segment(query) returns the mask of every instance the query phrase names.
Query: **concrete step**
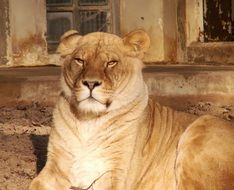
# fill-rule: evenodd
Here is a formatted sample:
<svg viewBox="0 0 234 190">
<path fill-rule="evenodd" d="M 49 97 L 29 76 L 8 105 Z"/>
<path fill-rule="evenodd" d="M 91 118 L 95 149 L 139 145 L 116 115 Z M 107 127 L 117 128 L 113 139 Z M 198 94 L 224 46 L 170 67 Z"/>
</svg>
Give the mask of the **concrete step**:
<svg viewBox="0 0 234 190">
<path fill-rule="evenodd" d="M 60 73 L 60 67 L 50 66 L 44 66 L 42 67 L 29 67 L 7 68 L 0 68 L 0 105 L 9 104 L 22 101 L 31 102 L 35 101 L 48 104 L 54 104 L 58 96 L 60 89 L 59 83 Z"/>
</svg>

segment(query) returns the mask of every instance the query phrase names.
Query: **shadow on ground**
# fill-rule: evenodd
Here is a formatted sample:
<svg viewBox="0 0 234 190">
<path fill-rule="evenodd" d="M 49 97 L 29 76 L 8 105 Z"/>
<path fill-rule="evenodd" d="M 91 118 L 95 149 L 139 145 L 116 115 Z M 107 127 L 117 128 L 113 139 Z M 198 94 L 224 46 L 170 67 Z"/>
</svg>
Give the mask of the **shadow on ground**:
<svg viewBox="0 0 234 190">
<path fill-rule="evenodd" d="M 48 135 L 31 135 L 30 138 L 32 142 L 34 149 L 34 154 L 35 154 L 37 158 L 36 165 L 36 170 L 37 174 L 42 170 L 45 165 L 47 158 L 47 153 L 48 139 Z"/>
</svg>

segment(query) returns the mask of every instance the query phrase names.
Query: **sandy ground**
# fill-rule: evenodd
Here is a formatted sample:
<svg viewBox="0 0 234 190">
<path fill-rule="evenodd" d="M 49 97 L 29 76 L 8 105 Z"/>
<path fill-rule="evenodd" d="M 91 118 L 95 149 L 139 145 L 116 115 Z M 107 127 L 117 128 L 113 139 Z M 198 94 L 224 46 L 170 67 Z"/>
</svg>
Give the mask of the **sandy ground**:
<svg viewBox="0 0 234 190">
<path fill-rule="evenodd" d="M 48 134 L 50 130 L 52 122 L 52 112 L 53 108 L 48 106 L 43 106 L 37 103 L 33 103 L 28 105 L 20 104 L 12 106 L 8 106 L 0 107 L 0 190 L 27 190 L 30 182 L 43 167 L 45 163 L 46 159 L 46 150 L 48 139 Z"/>
<path fill-rule="evenodd" d="M 46 149 L 48 140 L 48 136 L 52 123 L 52 114 L 53 108 L 50 106 L 44 106 L 38 103 L 27 104 L 19 103 L 11 106 L 0 106 L 0 190 L 24 190 L 28 189 L 29 183 L 43 167 L 46 161 Z M 208 102 L 200 102 L 199 104 L 188 106 L 184 111 L 198 115 L 209 114 L 215 115 L 229 120 L 234 121 L 234 106 L 230 105 L 222 105 L 218 106 Z"/>
<path fill-rule="evenodd" d="M 44 165 L 46 158 L 46 146 L 48 137 L 46 136 L 27 135 L 0 135 L 0 172 L 1 170 L 0 177 L 0 190 L 27 190 L 31 180 L 35 177 L 37 172 L 39 172 Z"/>
</svg>

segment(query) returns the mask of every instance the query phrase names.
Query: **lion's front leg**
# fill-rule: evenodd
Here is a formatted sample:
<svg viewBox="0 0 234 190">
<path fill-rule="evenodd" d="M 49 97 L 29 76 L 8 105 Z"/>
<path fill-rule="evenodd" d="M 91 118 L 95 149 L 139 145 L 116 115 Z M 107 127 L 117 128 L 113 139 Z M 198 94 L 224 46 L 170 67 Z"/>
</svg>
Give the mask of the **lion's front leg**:
<svg viewBox="0 0 234 190">
<path fill-rule="evenodd" d="M 46 164 L 46 165 L 37 177 L 34 179 L 33 180 L 30 185 L 29 190 L 67 190 L 70 188 L 70 184 L 69 183 L 63 175 L 57 171 L 53 171 L 55 170 L 55 167 L 53 167 L 49 164 Z"/>
<path fill-rule="evenodd" d="M 54 190 L 55 188 L 52 182 L 51 183 L 51 179 L 52 179 L 50 175 L 48 175 L 46 171 L 43 171 L 43 175 L 40 175 L 33 179 L 33 180 L 30 185 L 29 190 Z"/>
<path fill-rule="evenodd" d="M 40 176 L 37 177 L 32 181 L 30 185 L 29 190 L 54 190 L 54 188 L 50 184 L 49 182 L 44 180 L 45 179 L 40 178 Z"/>
</svg>

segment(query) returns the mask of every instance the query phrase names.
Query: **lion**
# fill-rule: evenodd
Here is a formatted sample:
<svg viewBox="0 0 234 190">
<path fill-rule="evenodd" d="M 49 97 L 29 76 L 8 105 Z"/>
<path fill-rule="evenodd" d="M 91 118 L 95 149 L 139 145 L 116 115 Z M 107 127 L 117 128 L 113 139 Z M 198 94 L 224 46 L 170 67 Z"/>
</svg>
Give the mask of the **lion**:
<svg viewBox="0 0 234 190">
<path fill-rule="evenodd" d="M 142 60 L 150 45 L 150 39 L 147 33 L 142 30 L 132 31 L 122 38 L 112 34 L 100 32 L 95 32 L 82 36 L 76 31 L 67 31 L 62 37 L 58 47 L 58 51 L 64 61 L 62 68 L 61 83 L 62 90 L 54 111 L 53 118 L 54 124 L 49 137 L 47 160 L 45 167 L 32 182 L 29 189 L 34 190 L 138 190 L 227 190 L 234 189 L 234 124 L 216 117 L 207 115 L 199 117 L 171 109 L 161 105 L 152 97 L 148 95 L 147 87 L 143 79 L 142 70 L 144 66 Z"/>
</svg>

